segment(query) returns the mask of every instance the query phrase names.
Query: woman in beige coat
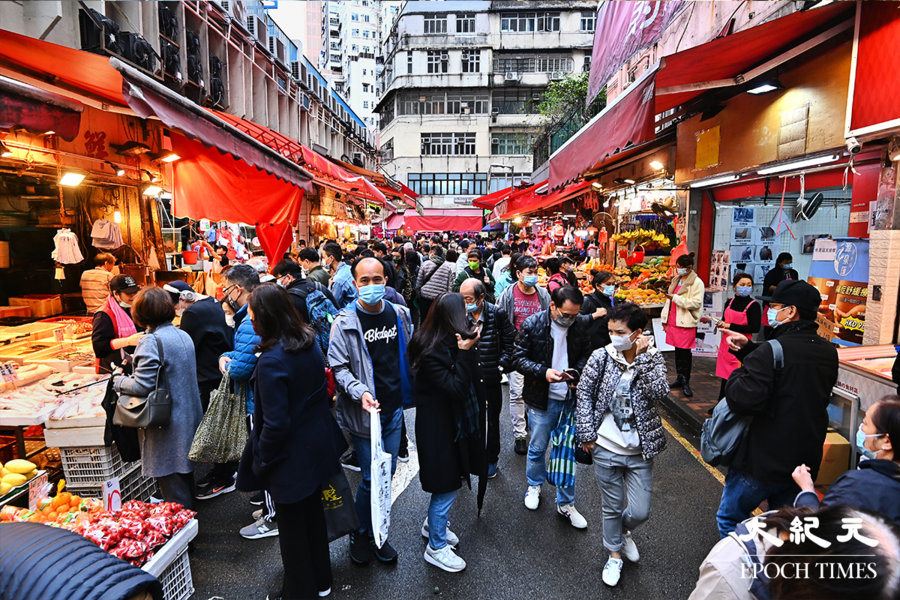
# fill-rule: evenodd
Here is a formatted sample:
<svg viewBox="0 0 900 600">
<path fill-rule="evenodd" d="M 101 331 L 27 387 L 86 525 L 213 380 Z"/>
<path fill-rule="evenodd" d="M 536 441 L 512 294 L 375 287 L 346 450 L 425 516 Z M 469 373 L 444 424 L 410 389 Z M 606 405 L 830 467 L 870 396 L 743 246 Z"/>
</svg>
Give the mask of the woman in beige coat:
<svg viewBox="0 0 900 600">
<path fill-rule="evenodd" d="M 677 273 L 670 285 L 667 295 L 668 299 L 662 311 L 662 323 L 666 332 L 666 342 L 675 347 L 675 355 L 677 379 L 669 385 L 671 389 L 681 387 L 685 397 L 691 397 L 693 394 L 689 384 L 692 367 L 692 350 L 695 346 L 696 330 L 702 310 L 705 285 L 694 271 L 694 254 L 681 255 L 676 261 Z"/>
</svg>

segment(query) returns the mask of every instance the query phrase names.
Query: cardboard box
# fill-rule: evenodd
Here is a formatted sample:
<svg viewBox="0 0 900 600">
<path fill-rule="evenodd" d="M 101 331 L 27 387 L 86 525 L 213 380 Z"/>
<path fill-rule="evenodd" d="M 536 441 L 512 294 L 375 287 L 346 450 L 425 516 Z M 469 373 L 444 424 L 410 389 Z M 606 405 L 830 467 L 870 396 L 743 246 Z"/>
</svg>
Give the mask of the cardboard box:
<svg viewBox="0 0 900 600">
<path fill-rule="evenodd" d="M 818 486 L 832 484 L 838 477 L 849 469 L 850 453 L 850 442 L 839 433 L 835 431 L 828 431 L 823 449 L 823 457 L 815 484 Z"/>
</svg>

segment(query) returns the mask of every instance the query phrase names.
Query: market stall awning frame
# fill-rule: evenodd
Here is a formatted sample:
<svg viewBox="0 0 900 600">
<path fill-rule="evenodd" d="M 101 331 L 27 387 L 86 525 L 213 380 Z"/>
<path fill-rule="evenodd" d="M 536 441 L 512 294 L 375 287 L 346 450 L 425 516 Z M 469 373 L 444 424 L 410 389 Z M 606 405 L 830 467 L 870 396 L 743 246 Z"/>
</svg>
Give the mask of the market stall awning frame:
<svg viewBox="0 0 900 600">
<path fill-rule="evenodd" d="M 511 198 L 506 207 L 507 212 L 499 216 L 498 220 L 509 220 L 519 216 L 527 215 L 562 203 L 583 193 L 590 188 L 592 181 L 583 181 L 566 187 L 552 193 L 544 195 L 537 194 L 535 190 L 518 198 Z M 541 186 L 533 186 L 537 189 Z"/>
<path fill-rule="evenodd" d="M 437 232 L 453 231 L 478 232 L 482 230 L 483 224 L 483 211 L 479 209 L 424 209 L 424 215 L 420 216 L 416 210 L 408 210 L 402 215 L 393 215 L 386 224 L 388 229 L 398 229 L 402 227 L 416 232 L 420 231 Z"/>
<path fill-rule="evenodd" d="M 43 134 L 51 130 L 62 139 L 71 142 L 78 136 L 84 105 L 80 102 L 0 75 L 0 95 L 4 100 L 0 105 L 0 128 L 16 129 L 20 128 L 34 134 Z"/>
</svg>

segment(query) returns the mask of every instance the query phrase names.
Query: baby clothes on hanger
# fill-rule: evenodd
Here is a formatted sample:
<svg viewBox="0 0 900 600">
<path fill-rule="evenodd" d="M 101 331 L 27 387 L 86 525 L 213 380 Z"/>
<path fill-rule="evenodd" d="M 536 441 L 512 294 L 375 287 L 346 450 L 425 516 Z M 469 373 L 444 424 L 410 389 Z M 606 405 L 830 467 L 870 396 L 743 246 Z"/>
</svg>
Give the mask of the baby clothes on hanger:
<svg viewBox="0 0 900 600">
<path fill-rule="evenodd" d="M 62 264 L 74 264 L 82 262 L 84 258 L 80 250 L 76 234 L 67 228 L 61 228 L 54 237 L 55 249 L 51 255 L 54 260 Z"/>
</svg>

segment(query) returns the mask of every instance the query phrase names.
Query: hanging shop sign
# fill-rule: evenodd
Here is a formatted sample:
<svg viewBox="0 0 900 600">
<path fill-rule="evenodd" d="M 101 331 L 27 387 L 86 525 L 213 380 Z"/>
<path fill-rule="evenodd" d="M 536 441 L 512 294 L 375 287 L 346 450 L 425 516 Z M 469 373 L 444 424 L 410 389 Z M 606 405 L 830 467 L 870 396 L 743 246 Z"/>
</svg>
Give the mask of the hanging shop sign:
<svg viewBox="0 0 900 600">
<path fill-rule="evenodd" d="M 818 311 L 821 316 L 835 324 L 834 342 L 843 345 L 861 345 L 865 329 L 865 315 L 868 292 L 869 266 L 869 241 L 865 239 L 843 238 L 836 240 L 817 240 L 816 246 L 822 245 L 823 250 L 819 254 L 820 258 L 827 255 L 831 244 L 834 244 L 834 258 L 830 260 L 812 260 L 808 281 L 819 290 L 822 300 Z"/>
</svg>

